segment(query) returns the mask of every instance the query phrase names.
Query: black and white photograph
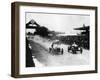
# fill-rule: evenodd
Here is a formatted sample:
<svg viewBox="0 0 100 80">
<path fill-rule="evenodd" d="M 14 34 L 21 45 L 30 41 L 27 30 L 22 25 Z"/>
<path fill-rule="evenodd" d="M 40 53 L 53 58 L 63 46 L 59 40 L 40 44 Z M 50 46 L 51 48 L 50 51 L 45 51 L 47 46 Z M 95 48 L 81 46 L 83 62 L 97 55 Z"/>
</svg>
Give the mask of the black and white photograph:
<svg viewBox="0 0 100 80">
<path fill-rule="evenodd" d="M 41 13 L 27 12 L 25 13 L 26 29 L 26 67 L 53 67 L 68 66 L 72 66 L 89 65 L 90 63 L 90 27 L 91 29 L 90 22 L 90 15 L 86 14 L 70 14 L 52 13 Z"/>
</svg>

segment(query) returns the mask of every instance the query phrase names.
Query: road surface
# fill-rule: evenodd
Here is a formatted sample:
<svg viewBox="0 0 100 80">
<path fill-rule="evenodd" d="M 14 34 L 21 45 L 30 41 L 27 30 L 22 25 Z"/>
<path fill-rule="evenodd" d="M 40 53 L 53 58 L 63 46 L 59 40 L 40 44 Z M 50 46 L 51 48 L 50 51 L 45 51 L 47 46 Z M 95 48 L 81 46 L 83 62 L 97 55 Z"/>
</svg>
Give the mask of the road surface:
<svg viewBox="0 0 100 80">
<path fill-rule="evenodd" d="M 35 38 L 37 39 L 30 40 L 30 42 L 32 49 L 33 59 L 36 65 L 36 67 L 46 66 L 44 67 L 49 66 L 66 66 L 81 65 L 87 65 L 91 62 L 89 61 L 90 59 L 90 55 L 89 50 L 83 49 L 83 53 L 82 54 L 78 53 L 79 54 L 73 54 L 67 51 L 68 47 L 68 45 L 64 45 L 64 44 L 61 45 L 64 50 L 64 51 L 63 55 L 54 55 L 48 52 L 50 51 L 48 50 L 52 42 L 53 41 L 49 41 L 45 39 L 38 37 Z"/>
</svg>

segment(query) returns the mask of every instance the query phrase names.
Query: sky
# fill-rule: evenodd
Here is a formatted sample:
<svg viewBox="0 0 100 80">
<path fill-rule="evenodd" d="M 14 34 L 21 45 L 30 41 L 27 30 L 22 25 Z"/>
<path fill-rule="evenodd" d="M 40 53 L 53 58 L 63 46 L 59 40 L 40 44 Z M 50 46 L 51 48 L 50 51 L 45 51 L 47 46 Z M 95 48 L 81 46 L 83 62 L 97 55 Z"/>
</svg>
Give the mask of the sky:
<svg viewBox="0 0 100 80">
<path fill-rule="evenodd" d="M 73 15 L 69 14 L 55 14 L 41 13 L 28 13 L 30 12 L 26 13 L 26 23 L 33 19 L 39 24 L 42 26 L 45 26 L 46 27 L 50 30 L 52 30 L 60 32 L 65 32 L 67 36 L 68 35 L 72 35 L 70 34 L 74 35 L 80 32 L 81 31 L 75 30 L 72 29 L 75 28 L 82 27 L 84 23 L 87 27 L 88 26 L 90 25 L 90 16 L 88 15 L 79 15 L 71 14 Z M 32 31 L 31 29 L 30 31 Z"/>
</svg>

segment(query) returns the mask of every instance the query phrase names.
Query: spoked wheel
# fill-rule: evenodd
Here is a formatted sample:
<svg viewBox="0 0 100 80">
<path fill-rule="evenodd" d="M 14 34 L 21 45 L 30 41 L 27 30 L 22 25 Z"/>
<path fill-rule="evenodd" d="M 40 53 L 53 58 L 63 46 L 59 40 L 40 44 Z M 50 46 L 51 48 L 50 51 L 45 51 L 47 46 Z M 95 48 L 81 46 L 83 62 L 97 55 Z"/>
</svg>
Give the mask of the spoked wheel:
<svg viewBox="0 0 100 80">
<path fill-rule="evenodd" d="M 51 52 L 51 48 L 49 48 L 49 54 Z"/>
<path fill-rule="evenodd" d="M 64 52 L 63 47 L 61 50 L 61 54 L 65 53 Z"/>
<path fill-rule="evenodd" d="M 81 55 L 83 51 L 81 47 L 80 51 Z"/>
</svg>

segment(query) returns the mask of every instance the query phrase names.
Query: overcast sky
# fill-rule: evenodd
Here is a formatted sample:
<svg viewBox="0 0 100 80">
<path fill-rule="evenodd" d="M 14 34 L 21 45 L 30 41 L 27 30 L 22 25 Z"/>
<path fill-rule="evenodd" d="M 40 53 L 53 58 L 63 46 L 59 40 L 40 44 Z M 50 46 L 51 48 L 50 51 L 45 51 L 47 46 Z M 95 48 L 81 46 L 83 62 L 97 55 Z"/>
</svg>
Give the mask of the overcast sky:
<svg viewBox="0 0 100 80">
<path fill-rule="evenodd" d="M 70 34 L 75 34 L 79 32 L 80 31 L 75 30 L 77 31 L 73 30 L 73 28 L 82 27 L 84 23 L 87 27 L 88 26 L 90 25 L 90 16 L 88 15 L 73 15 L 65 14 L 67 15 L 59 14 L 51 14 L 37 13 L 26 13 L 26 24 L 28 22 L 32 19 L 33 19 L 39 24 L 42 26 L 44 26 L 48 28 L 50 30 L 59 31 L 60 32 L 64 32 L 69 35 Z"/>
</svg>

